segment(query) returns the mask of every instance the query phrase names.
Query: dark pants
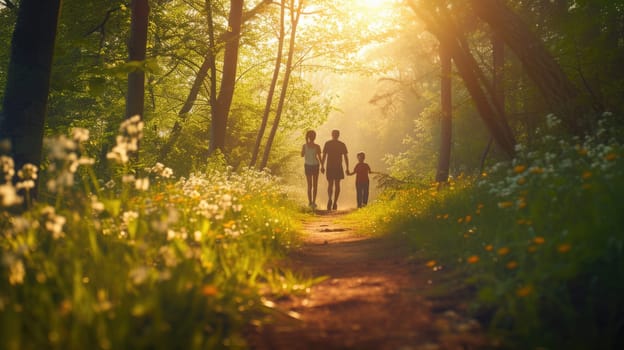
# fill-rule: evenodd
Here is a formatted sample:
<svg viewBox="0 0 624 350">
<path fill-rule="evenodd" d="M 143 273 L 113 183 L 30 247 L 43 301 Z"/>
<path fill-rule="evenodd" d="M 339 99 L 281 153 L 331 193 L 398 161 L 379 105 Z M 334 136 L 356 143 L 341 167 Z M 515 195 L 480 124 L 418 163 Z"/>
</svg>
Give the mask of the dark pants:
<svg viewBox="0 0 624 350">
<path fill-rule="evenodd" d="M 356 183 L 357 203 L 357 208 L 361 208 L 367 205 L 369 193 L 369 182 L 366 182 L 362 183 Z"/>
</svg>

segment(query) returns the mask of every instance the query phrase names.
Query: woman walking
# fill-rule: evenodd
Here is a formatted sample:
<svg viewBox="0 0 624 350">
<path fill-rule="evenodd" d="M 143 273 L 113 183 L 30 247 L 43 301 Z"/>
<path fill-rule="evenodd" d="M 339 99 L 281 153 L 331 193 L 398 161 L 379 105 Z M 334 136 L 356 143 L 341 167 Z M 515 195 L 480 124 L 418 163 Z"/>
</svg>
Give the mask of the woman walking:
<svg viewBox="0 0 624 350">
<path fill-rule="evenodd" d="M 304 166 L 307 183 L 307 193 L 309 205 L 312 209 L 316 209 L 316 201 L 319 170 L 324 173 L 324 168 L 321 164 L 321 150 L 320 146 L 314 142 L 316 138 L 316 132 L 312 130 L 306 131 L 306 143 L 302 146 L 301 156 L 304 157 Z"/>
</svg>

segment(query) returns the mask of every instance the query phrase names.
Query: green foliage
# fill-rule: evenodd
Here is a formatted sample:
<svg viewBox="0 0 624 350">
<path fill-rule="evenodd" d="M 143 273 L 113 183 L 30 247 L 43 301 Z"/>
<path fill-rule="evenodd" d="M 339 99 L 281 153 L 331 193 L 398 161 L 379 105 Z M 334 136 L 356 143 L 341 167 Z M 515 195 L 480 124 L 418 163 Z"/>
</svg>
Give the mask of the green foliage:
<svg viewBox="0 0 624 350">
<path fill-rule="evenodd" d="M 280 189 L 277 179 L 265 173 L 248 170 L 236 173 L 229 167 L 212 164 L 211 171 L 194 173 L 185 178 L 174 179 L 171 169 L 161 164 L 138 170 L 130 164 L 143 130 L 143 123 L 136 118 L 124 122 L 116 144 L 106 157 L 114 164 L 111 179 L 98 179 L 92 169 L 93 160 L 87 157 L 88 131 L 76 128 L 72 136 L 47 140 L 49 154 L 45 172 L 39 174 L 43 195 L 50 202 L 22 203 L 15 189 L 30 190 L 38 173 L 31 168 L 20 171 L 16 189 L 10 181 L 14 172 L 9 158 L 2 157 L 3 183 L 0 187 L 0 198 L 4 208 L 0 214 L 0 347 L 4 349 L 79 349 L 92 348 L 115 349 L 188 349 L 245 348 L 242 329 L 254 320 L 261 322 L 271 303 L 260 296 L 260 289 L 276 294 L 305 291 L 312 282 L 298 277 L 287 271 L 270 269 L 269 264 L 296 242 L 297 210 Z M 22 204 L 26 210 L 16 211 Z"/>
<path fill-rule="evenodd" d="M 429 260 L 428 264 L 444 282 L 447 271 L 460 272 L 466 287 L 473 291 L 472 313 L 490 326 L 493 333 L 502 337 L 508 346 L 520 348 L 595 348 L 614 349 L 622 346 L 624 304 L 620 296 L 624 293 L 624 222 L 622 218 L 624 189 L 624 151 L 621 130 L 613 116 L 605 114 L 595 135 L 584 139 L 557 136 L 558 119 L 548 115 L 545 128 L 537 131 L 540 138 L 539 146 L 531 149 L 519 145 L 517 158 L 510 162 L 498 164 L 479 177 L 458 177 L 442 188 L 422 185 L 391 191 L 383 201 L 357 214 L 376 232 L 391 230 L 411 241 L 419 257 Z"/>
</svg>

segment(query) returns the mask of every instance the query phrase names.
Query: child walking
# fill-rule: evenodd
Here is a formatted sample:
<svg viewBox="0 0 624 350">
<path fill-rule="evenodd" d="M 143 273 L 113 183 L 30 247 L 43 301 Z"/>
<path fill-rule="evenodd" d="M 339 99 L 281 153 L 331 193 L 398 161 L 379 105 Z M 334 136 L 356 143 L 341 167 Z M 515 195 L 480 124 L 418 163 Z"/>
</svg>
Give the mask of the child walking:
<svg viewBox="0 0 624 350">
<path fill-rule="evenodd" d="M 312 209 L 316 209 L 316 201 L 318 181 L 319 174 L 319 170 L 324 171 L 321 161 L 321 150 L 320 146 L 314 142 L 316 137 L 316 132 L 312 130 L 306 131 L 306 143 L 302 146 L 301 155 L 304 159 L 304 167 L 307 183 L 307 193 L 309 205 Z"/>
<path fill-rule="evenodd" d="M 365 153 L 360 151 L 357 155 L 358 162 L 355 166 L 353 172 L 348 172 L 348 175 L 356 174 L 356 178 L 355 181 L 356 185 L 357 203 L 357 207 L 360 208 L 364 207 L 367 205 L 369 193 L 369 178 L 368 174 L 373 173 L 369 165 L 364 162 L 365 158 Z"/>
</svg>

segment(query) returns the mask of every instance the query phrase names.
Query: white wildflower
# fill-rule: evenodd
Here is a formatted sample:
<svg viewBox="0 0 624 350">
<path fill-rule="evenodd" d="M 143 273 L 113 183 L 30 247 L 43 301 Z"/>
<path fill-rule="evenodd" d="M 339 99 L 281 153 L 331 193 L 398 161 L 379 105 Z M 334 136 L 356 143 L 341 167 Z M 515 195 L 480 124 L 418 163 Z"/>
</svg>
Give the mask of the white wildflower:
<svg viewBox="0 0 624 350">
<path fill-rule="evenodd" d="M 10 184 L 4 184 L 0 185 L 0 202 L 3 207 L 9 207 L 23 203 L 23 198 L 17 194 L 16 188 Z"/>
<path fill-rule="evenodd" d="M 150 184 L 149 182 L 149 178 L 144 178 L 140 179 L 137 179 L 135 183 L 135 188 L 140 191 L 144 191 L 148 190 Z"/>
<path fill-rule="evenodd" d="M 72 136 L 73 140 L 79 143 L 87 141 L 89 138 L 89 130 L 84 128 L 83 128 L 76 127 L 72 129 Z"/>
</svg>

